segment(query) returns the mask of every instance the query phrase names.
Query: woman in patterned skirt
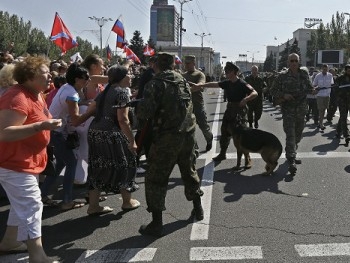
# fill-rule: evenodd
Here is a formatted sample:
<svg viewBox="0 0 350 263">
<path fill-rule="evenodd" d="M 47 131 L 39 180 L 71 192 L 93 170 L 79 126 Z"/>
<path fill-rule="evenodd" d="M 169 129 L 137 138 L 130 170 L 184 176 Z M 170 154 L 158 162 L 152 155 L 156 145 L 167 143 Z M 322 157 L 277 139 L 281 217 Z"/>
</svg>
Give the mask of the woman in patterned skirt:
<svg viewBox="0 0 350 263">
<path fill-rule="evenodd" d="M 138 190 L 139 186 L 135 183 L 136 171 L 136 151 L 137 147 L 130 125 L 128 117 L 128 107 L 112 107 L 116 105 L 122 106 L 127 104 L 130 99 L 125 88 L 130 86 L 132 80 L 127 67 L 121 66 L 112 66 L 108 72 L 108 84 L 104 91 L 96 98 L 96 110 L 95 117 L 89 128 L 88 134 L 89 156 L 88 165 L 89 199 L 90 201 L 87 213 L 90 215 L 98 215 L 108 213 L 113 210 L 109 207 L 101 207 L 99 204 L 100 191 L 121 193 L 123 201 L 122 208 L 125 212 L 138 208 L 141 204 L 136 200 L 131 198 L 131 193 Z"/>
</svg>

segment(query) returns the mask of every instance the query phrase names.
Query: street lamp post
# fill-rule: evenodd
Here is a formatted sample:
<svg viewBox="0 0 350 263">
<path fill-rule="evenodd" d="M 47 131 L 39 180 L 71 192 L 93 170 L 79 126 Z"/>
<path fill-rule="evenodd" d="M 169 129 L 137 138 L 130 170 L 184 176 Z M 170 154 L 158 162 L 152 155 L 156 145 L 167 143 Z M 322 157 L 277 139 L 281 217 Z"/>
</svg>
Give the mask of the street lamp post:
<svg viewBox="0 0 350 263">
<path fill-rule="evenodd" d="M 105 17 L 98 18 L 94 16 L 90 17 L 87 17 L 90 19 L 96 21 L 98 25 L 100 28 L 100 47 L 101 57 L 103 56 L 102 51 L 102 28 L 105 24 L 105 23 L 109 21 L 114 21 L 110 18 L 103 18 Z"/>
<path fill-rule="evenodd" d="M 204 62 L 203 59 L 203 41 L 204 37 L 212 35 L 209 33 L 210 34 L 200 33 L 202 34 L 193 33 L 197 36 L 201 37 L 201 45 L 200 60 L 200 67 L 203 67 Z"/>
<path fill-rule="evenodd" d="M 250 51 L 246 51 L 252 53 L 252 65 L 254 62 L 254 55 L 255 53 L 259 53 L 261 51 L 252 51 L 254 52 Z"/>
<path fill-rule="evenodd" d="M 247 54 L 239 54 L 239 58 L 245 58 L 245 71 L 247 71 Z"/>
<path fill-rule="evenodd" d="M 180 39 L 178 55 L 181 60 L 182 58 L 182 36 L 183 32 L 186 32 L 186 30 L 187 29 L 183 28 L 183 15 L 182 17 L 183 11 L 183 4 L 187 3 L 188 2 L 193 1 L 191 0 L 178 0 L 178 1 L 180 4 Z M 177 0 L 173 0 L 175 1 Z"/>
</svg>

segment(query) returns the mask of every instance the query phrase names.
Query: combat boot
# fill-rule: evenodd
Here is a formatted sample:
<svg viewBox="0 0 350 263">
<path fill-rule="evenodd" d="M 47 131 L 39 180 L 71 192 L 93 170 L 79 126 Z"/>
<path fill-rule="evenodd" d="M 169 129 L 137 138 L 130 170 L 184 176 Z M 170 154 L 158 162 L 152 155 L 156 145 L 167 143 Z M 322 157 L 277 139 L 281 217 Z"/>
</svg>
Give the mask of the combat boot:
<svg viewBox="0 0 350 263">
<path fill-rule="evenodd" d="M 192 215 L 197 219 L 195 220 L 199 221 L 203 220 L 204 216 L 204 212 L 203 208 L 201 204 L 201 200 L 200 195 L 193 200 L 193 206 Z"/>
<path fill-rule="evenodd" d="M 289 159 L 288 162 L 289 162 L 289 166 L 288 170 L 291 174 L 293 176 L 296 174 L 297 168 L 296 164 L 295 159 Z"/>
<path fill-rule="evenodd" d="M 163 228 L 162 211 L 155 211 L 157 212 L 152 212 L 152 222 L 147 225 L 141 225 L 140 230 L 139 228 L 139 233 L 143 235 L 148 235 L 156 237 L 161 237 L 163 234 Z"/>
<path fill-rule="evenodd" d="M 216 162 L 221 162 L 221 161 L 226 159 L 226 153 L 222 151 L 217 156 L 213 158 L 212 159 Z"/>
<path fill-rule="evenodd" d="M 206 150 L 207 152 L 211 150 L 212 149 L 213 135 L 211 135 L 211 138 L 207 141 Z"/>
<path fill-rule="evenodd" d="M 254 126 L 257 130 L 259 127 L 258 120 L 257 122 L 256 120 Z"/>
</svg>

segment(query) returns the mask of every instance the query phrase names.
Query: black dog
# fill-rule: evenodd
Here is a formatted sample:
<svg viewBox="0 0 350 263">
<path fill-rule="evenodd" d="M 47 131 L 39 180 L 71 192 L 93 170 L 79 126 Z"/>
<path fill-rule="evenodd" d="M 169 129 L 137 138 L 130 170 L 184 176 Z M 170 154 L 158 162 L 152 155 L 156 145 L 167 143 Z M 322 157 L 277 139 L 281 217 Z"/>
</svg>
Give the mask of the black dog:
<svg viewBox="0 0 350 263">
<path fill-rule="evenodd" d="M 251 159 L 249 153 L 260 153 L 263 159 L 266 163 L 264 175 L 271 175 L 274 170 L 278 164 L 278 160 L 282 153 L 282 144 L 276 136 L 271 133 L 261 130 L 248 128 L 244 126 L 239 122 L 237 122 L 231 126 L 231 132 L 237 152 L 237 166 L 233 169 L 239 169 L 241 164 L 242 153 L 245 157 L 245 168 L 247 169 L 252 167 Z"/>
</svg>

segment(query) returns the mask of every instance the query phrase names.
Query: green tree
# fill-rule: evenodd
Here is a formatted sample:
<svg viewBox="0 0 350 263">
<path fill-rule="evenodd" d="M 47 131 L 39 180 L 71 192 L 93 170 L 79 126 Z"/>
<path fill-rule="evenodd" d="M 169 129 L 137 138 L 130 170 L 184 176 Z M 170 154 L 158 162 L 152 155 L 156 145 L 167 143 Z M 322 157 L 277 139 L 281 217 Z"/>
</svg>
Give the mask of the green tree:
<svg viewBox="0 0 350 263">
<path fill-rule="evenodd" d="M 138 56 L 142 63 L 144 63 L 145 59 L 144 54 L 143 56 L 143 51 L 145 44 L 144 46 L 144 41 L 141 35 L 140 31 L 136 30 L 133 34 L 133 37 L 130 41 L 131 44 L 129 46 L 130 49 Z"/>
<path fill-rule="evenodd" d="M 263 66 L 263 71 L 268 72 L 272 72 L 275 68 L 275 62 L 274 57 L 272 51 L 271 51 L 270 55 L 266 58 Z"/>
<path fill-rule="evenodd" d="M 281 52 L 280 52 L 279 56 L 280 54 L 280 59 L 278 65 L 278 71 L 282 70 L 285 67 L 287 67 L 288 56 L 290 52 L 290 46 L 289 39 L 286 43 L 285 49 Z"/>
</svg>

